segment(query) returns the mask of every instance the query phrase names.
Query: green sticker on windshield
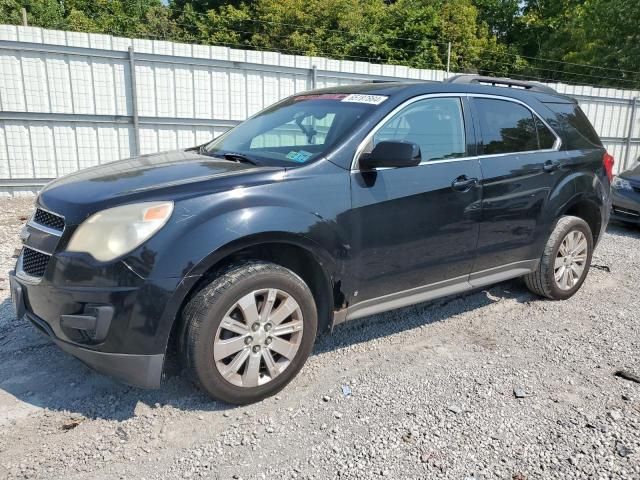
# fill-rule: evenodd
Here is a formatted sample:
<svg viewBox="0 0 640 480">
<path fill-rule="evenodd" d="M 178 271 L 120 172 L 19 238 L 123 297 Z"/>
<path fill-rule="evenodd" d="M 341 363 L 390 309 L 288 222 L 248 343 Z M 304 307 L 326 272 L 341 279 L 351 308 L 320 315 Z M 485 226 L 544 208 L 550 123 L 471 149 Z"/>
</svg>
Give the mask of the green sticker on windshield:
<svg viewBox="0 0 640 480">
<path fill-rule="evenodd" d="M 303 163 L 307 161 L 313 154 L 313 153 L 302 150 L 298 151 L 292 151 L 288 153 L 286 157 L 291 160 L 299 163 Z"/>
</svg>

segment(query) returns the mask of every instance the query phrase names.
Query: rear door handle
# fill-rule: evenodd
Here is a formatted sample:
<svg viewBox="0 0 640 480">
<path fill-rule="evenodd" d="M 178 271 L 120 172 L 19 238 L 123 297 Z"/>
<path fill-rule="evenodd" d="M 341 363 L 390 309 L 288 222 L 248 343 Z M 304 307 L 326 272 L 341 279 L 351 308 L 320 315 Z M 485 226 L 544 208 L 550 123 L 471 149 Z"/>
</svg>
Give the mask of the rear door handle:
<svg viewBox="0 0 640 480">
<path fill-rule="evenodd" d="M 478 178 L 470 178 L 464 175 L 458 177 L 453 181 L 451 185 L 452 189 L 461 192 L 465 192 L 469 190 L 478 183 Z"/>
<path fill-rule="evenodd" d="M 560 162 L 556 160 L 552 161 L 553 160 L 547 160 L 543 165 L 543 170 L 546 172 L 552 172 L 560 168 Z"/>
</svg>

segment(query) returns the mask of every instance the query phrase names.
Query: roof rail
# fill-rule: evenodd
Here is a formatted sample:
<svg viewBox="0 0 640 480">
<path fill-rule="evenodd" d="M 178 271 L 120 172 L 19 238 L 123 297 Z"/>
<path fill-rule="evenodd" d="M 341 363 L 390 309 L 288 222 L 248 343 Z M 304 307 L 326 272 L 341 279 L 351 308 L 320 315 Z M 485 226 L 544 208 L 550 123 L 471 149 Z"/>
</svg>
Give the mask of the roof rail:
<svg viewBox="0 0 640 480">
<path fill-rule="evenodd" d="M 507 78 L 503 78 L 477 75 L 466 75 L 462 74 L 451 77 L 442 81 L 445 83 L 466 84 L 470 84 L 474 83 L 487 85 L 521 89 L 531 91 L 554 94 L 557 94 L 557 91 L 550 87 L 536 82 L 531 82 L 515 80 Z"/>
<path fill-rule="evenodd" d="M 373 83 L 378 84 L 378 83 L 382 84 L 387 83 L 399 83 L 397 82 L 405 83 L 423 83 L 424 81 L 425 80 L 411 79 L 395 79 L 391 78 L 393 79 L 373 79 L 367 80 L 363 83 Z"/>
</svg>

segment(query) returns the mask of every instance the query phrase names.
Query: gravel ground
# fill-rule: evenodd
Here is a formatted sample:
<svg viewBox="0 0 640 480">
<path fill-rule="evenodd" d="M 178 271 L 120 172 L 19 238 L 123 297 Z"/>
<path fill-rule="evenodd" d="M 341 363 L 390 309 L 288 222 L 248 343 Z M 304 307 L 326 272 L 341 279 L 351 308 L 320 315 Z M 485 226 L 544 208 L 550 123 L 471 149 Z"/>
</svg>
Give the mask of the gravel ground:
<svg viewBox="0 0 640 480">
<path fill-rule="evenodd" d="M 314 354 L 298 377 L 279 396 L 239 409 L 213 402 L 176 375 L 169 375 L 160 391 L 145 391 L 121 385 L 91 371 L 55 347 L 30 326 L 15 319 L 9 300 L 7 275 L 1 275 L 0 292 L 0 478 L 136 479 L 211 478 L 441 478 L 464 479 L 613 478 L 640 479 L 640 385 L 613 375 L 620 368 L 640 373 L 640 231 L 612 225 L 594 256 L 594 267 L 581 291 L 566 302 L 545 301 L 530 295 L 519 281 L 503 283 L 482 291 L 390 312 L 339 327 L 332 335 L 319 339 Z M 30 211 L 32 200 L 16 199 L 0 201 L 0 259 L 4 272 L 13 267 L 18 230 Z"/>
</svg>

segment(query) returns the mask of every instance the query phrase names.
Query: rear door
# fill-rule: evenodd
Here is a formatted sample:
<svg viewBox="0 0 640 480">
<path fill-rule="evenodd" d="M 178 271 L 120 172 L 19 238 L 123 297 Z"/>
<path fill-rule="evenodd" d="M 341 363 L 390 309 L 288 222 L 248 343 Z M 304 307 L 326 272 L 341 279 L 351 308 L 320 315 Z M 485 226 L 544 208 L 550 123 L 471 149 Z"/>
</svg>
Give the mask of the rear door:
<svg viewBox="0 0 640 480">
<path fill-rule="evenodd" d="M 493 280 L 499 280 L 502 273 L 506 277 L 515 276 L 518 272 L 525 273 L 535 265 L 540 255 L 540 243 L 545 241 L 549 230 L 548 220 L 549 216 L 544 214 L 551 195 L 558 183 L 563 181 L 567 173 L 562 167 L 562 161 L 567 155 L 559 151 L 560 139 L 552 130 L 530 107 L 515 99 L 482 95 L 470 98 L 473 108 L 475 124 L 480 137 L 479 158 L 482 175 L 482 219 L 479 229 L 478 254 L 470 281 L 474 284 L 474 278 L 494 275 Z"/>
<path fill-rule="evenodd" d="M 364 150 L 369 152 L 379 141 L 388 140 L 415 142 L 421 148 L 422 164 L 412 167 L 378 169 L 374 171 L 360 171 L 356 168 L 351 172 L 352 208 L 349 224 L 352 230 L 354 262 L 351 273 L 358 283 L 358 294 L 354 303 L 451 280 L 457 284 L 465 284 L 473 264 L 478 233 L 480 197 L 480 169 L 475 153 L 475 143 L 471 117 L 464 106 L 466 102 L 458 96 L 441 96 L 415 100 L 399 110 L 375 129 Z M 467 145 L 467 138 L 472 138 L 471 146 Z"/>
</svg>

